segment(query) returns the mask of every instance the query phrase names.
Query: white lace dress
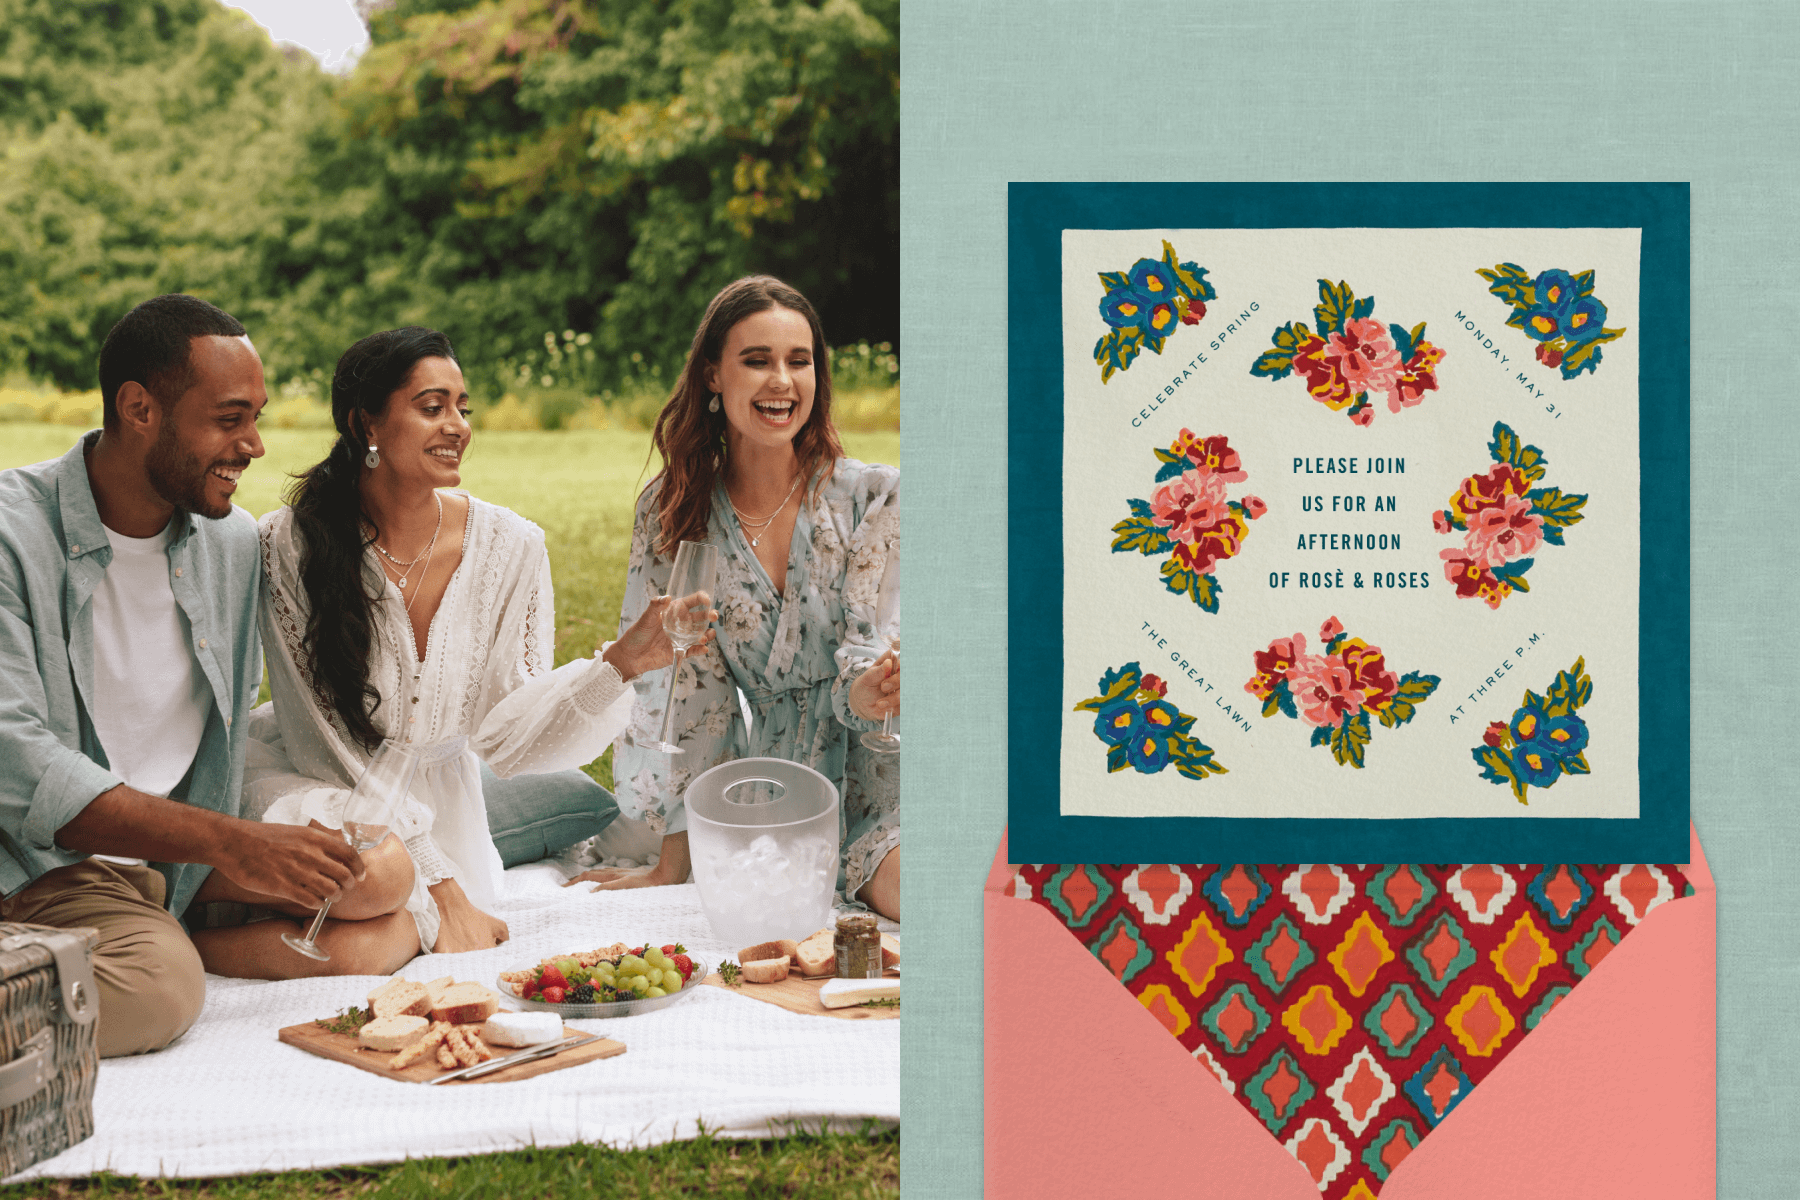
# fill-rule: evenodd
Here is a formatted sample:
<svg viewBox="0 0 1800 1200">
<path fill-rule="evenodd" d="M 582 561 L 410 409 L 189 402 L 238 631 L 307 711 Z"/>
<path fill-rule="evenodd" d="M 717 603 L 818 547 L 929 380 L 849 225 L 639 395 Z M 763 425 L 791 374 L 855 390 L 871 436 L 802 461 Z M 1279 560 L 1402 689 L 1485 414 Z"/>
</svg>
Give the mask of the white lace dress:
<svg viewBox="0 0 1800 1200">
<path fill-rule="evenodd" d="M 419 662 L 404 599 L 367 551 L 364 572 L 370 588 L 385 588 L 377 603 L 368 677 L 381 698 L 373 719 L 390 739 L 427 746 L 467 734 L 469 748 L 438 766 L 422 767 L 393 831 L 404 841 L 418 870 L 409 903 L 425 951 L 435 945 L 440 918 L 428 886 L 454 876 L 475 907 L 491 913 L 499 896 L 502 864 L 488 829 L 477 755 L 502 777 L 570 769 L 596 759 L 630 719 L 633 690 L 598 654 L 552 670 L 555 604 L 544 538 L 540 528 L 505 509 L 471 497 L 462 557 L 430 626 L 424 660 Z M 336 829 L 343 804 L 370 755 L 351 739 L 335 710 L 316 692 L 301 650 L 309 603 L 299 580 L 300 547 L 290 510 L 283 506 L 260 520 L 265 585 L 260 623 L 273 702 L 252 712 L 242 811 L 245 818 L 296 824 L 315 819 Z"/>
</svg>

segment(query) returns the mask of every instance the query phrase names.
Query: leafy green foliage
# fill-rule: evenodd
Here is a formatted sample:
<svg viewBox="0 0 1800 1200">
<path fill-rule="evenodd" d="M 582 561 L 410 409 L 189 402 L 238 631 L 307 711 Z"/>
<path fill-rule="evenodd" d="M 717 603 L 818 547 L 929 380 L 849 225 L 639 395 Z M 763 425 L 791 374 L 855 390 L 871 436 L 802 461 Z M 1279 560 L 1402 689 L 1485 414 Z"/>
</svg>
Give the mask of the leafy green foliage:
<svg viewBox="0 0 1800 1200">
<path fill-rule="evenodd" d="M 1591 677 L 1585 673 L 1585 657 L 1579 657 L 1569 670 L 1558 673 L 1545 698 L 1545 712 L 1552 717 L 1562 716 L 1583 706 L 1591 700 L 1593 686 Z"/>
<path fill-rule="evenodd" d="M 1535 289 L 1532 276 L 1517 264 L 1501 263 L 1491 270 L 1478 268 L 1477 274 L 1490 283 L 1488 291 L 1514 307 L 1519 326 L 1523 326 L 1523 312 L 1535 304 Z M 1592 272 L 1587 272 L 1591 283 Z M 1515 324 L 1510 318 L 1507 324 Z"/>
<path fill-rule="evenodd" d="M 1556 487 L 1532 490 L 1527 494 L 1533 505 L 1533 512 L 1543 519 L 1546 536 L 1552 529 L 1559 530 L 1583 520 L 1582 508 L 1588 498 L 1587 494 L 1565 493 Z"/>
<path fill-rule="evenodd" d="M 1340 765 L 1349 765 L 1359 769 L 1364 766 L 1364 753 L 1372 735 L 1367 712 L 1358 712 L 1330 731 L 1330 745 L 1334 757 Z"/>
<path fill-rule="evenodd" d="M 1172 557 L 1162 564 L 1161 571 L 1167 589 L 1174 593 L 1187 595 L 1201 608 L 1210 613 L 1217 613 L 1219 605 L 1219 595 L 1222 590 L 1215 577 L 1190 570 L 1182 566 L 1178 560 Z"/>
<path fill-rule="evenodd" d="M 1142 676 L 1139 663 L 1132 662 L 1104 672 L 1100 681 L 1100 694 L 1076 704 L 1072 711 L 1097 711 L 1109 703 L 1131 695 L 1137 691 Z"/>
<path fill-rule="evenodd" d="M 1272 338 L 1275 347 L 1261 354 L 1251 368 L 1251 374 L 1279 380 L 1285 377 L 1293 371 L 1293 358 L 1308 339 L 1307 331 L 1295 322 L 1276 328 Z"/>
<path fill-rule="evenodd" d="M 531 405 L 574 405 L 587 395 L 666 393 L 707 300 L 725 281 L 757 271 L 781 275 L 815 302 L 831 342 L 893 342 L 898 332 L 898 0 L 706 0 L 654 7 L 621 0 L 404 0 L 372 14 L 372 47 L 347 80 L 325 76 L 307 55 L 279 51 L 247 17 L 206 0 L 122 0 L 78 7 L 51 0 L 0 0 L 0 122 L 9 150 L 0 178 L 0 367 L 72 387 L 90 384 L 100 338 L 130 305 L 164 290 L 185 290 L 222 304 L 250 327 L 274 383 L 329 368 L 356 337 L 404 322 L 430 323 L 451 335 L 478 399 L 517 390 Z"/>
<path fill-rule="evenodd" d="M 1319 279 L 1320 302 L 1314 309 L 1315 325 L 1320 338 L 1328 337 L 1332 333 L 1342 331 L 1345 320 L 1351 316 L 1357 299 L 1347 282 L 1341 281 L 1334 286 L 1327 280 Z"/>
<path fill-rule="evenodd" d="M 1547 459 L 1539 448 L 1524 443 L 1513 430 L 1502 422 L 1496 422 L 1488 448 L 1494 461 L 1515 466 L 1524 474 L 1529 482 L 1535 482 L 1543 477 L 1547 469 Z"/>
<path fill-rule="evenodd" d="M 1384 727 L 1395 728 L 1410 721 L 1416 713 L 1417 707 L 1433 694 L 1440 682 L 1440 677 L 1427 675 L 1414 671 L 1402 676 L 1395 696 L 1378 714 Z"/>
<path fill-rule="evenodd" d="M 1516 799 L 1522 804 L 1526 804 L 1527 785 L 1514 770 L 1509 756 L 1499 748 L 1483 745 L 1472 749 L 1473 759 L 1484 768 L 1480 777 L 1489 782 L 1510 784 Z"/>
<path fill-rule="evenodd" d="M 1119 535 L 1112 544 L 1113 552 L 1136 551 L 1145 555 L 1165 554 L 1174 547 L 1166 529 L 1149 519 L 1135 515 L 1113 526 L 1113 531 Z"/>
<path fill-rule="evenodd" d="M 1209 775 L 1220 775 L 1227 773 L 1227 769 L 1215 761 L 1213 750 L 1192 738 L 1185 738 L 1173 743 L 1171 761 L 1181 775 L 1198 780 L 1203 779 Z"/>
<path fill-rule="evenodd" d="M 1525 558 L 1489 568 L 1497 580 L 1507 583 L 1517 592 L 1530 592 L 1529 586 L 1525 581 L 1525 576 L 1535 560 L 1531 558 Z"/>
</svg>

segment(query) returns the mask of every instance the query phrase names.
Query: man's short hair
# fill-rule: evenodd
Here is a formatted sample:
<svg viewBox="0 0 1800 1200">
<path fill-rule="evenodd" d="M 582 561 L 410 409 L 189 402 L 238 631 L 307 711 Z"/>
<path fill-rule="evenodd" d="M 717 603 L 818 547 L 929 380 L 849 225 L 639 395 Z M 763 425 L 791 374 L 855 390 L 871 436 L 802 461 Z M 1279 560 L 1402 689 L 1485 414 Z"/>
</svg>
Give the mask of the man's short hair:
<svg viewBox="0 0 1800 1200">
<path fill-rule="evenodd" d="M 173 405 L 194 383 L 190 352 L 192 339 L 205 336 L 245 337 L 244 326 L 228 313 L 198 298 L 181 294 L 165 294 L 139 304 L 114 325 L 104 341 L 99 358 L 99 380 L 103 398 L 103 423 L 110 430 L 118 423 L 117 393 L 125 382 L 134 381 L 146 388 L 166 408 Z"/>
</svg>

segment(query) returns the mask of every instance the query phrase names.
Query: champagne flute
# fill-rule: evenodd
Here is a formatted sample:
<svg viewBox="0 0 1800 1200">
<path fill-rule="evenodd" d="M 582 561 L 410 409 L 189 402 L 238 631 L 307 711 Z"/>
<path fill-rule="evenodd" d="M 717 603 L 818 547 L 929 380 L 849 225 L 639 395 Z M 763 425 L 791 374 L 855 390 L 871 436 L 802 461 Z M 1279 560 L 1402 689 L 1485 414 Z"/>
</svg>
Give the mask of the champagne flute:
<svg viewBox="0 0 1800 1200">
<path fill-rule="evenodd" d="M 900 574 L 900 552 L 896 540 L 890 547 L 877 597 L 875 624 L 877 634 L 889 649 L 894 651 L 897 663 L 899 646 Z M 891 731 L 892 713 L 884 714 L 881 732 L 870 731 L 863 734 L 860 740 L 864 746 L 878 753 L 899 753 L 901 737 Z"/>
<path fill-rule="evenodd" d="M 717 548 L 708 543 L 683 540 L 679 545 L 667 587 L 667 595 L 676 598 L 664 612 L 663 626 L 675 649 L 661 739 L 649 748 L 672 755 L 686 753 L 680 746 L 670 741 L 675 686 L 684 651 L 702 640 L 708 627 L 712 593 L 715 587 L 719 558 Z"/>
<path fill-rule="evenodd" d="M 347 800 L 343 809 L 341 834 L 358 853 L 373 848 L 386 837 L 400 802 L 409 794 L 421 757 L 419 748 L 389 740 L 378 747 Z M 324 902 L 304 938 L 284 933 L 281 940 L 299 953 L 321 962 L 330 961 L 330 955 L 316 944 L 316 938 L 335 900 L 335 895 Z"/>
</svg>

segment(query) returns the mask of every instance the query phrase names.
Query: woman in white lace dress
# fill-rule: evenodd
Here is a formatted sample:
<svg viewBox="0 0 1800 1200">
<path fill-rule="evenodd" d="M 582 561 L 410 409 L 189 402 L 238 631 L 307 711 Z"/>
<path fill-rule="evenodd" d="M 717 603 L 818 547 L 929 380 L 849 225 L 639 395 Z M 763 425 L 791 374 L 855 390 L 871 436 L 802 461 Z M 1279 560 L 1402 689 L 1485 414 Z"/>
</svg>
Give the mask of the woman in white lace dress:
<svg viewBox="0 0 1800 1200">
<path fill-rule="evenodd" d="M 454 952 L 493 946 L 507 937 L 506 925 L 493 916 L 503 867 L 488 830 L 477 755 L 502 776 L 566 770 L 597 758 L 629 721 L 633 677 L 673 661 L 658 605 L 602 652 L 552 670 L 554 617 L 551 579 L 542 531 L 509 511 L 453 490 L 471 435 L 462 375 L 447 339 L 434 331 L 411 327 L 370 336 L 346 352 L 333 378 L 333 415 L 340 435 L 328 458 L 298 478 L 285 506 L 260 521 L 265 577 L 261 630 L 273 701 L 253 715 L 243 801 L 245 817 L 337 828 L 344 799 L 383 737 L 427 747 L 466 736 L 467 748 L 438 766 L 422 767 L 388 840 L 363 856 L 367 876 L 336 904 L 319 940 L 332 960 L 317 964 L 278 942 L 297 922 L 280 918 L 194 934 L 209 971 L 248 977 L 389 973 L 421 951 Z M 213 898 L 275 906 L 261 896 Z"/>
<path fill-rule="evenodd" d="M 644 818 L 664 839 L 657 865 L 635 871 L 599 870 L 580 876 L 613 888 L 683 883 L 690 865 L 683 794 L 691 779 L 720 762 L 747 756 L 780 757 L 808 765 L 836 783 L 841 799 L 839 890 L 844 901 L 899 918 L 899 755 L 876 754 L 858 736 L 899 710 L 898 623 L 878 630 L 876 608 L 885 573 L 899 558 L 899 471 L 844 457 L 830 418 L 829 359 L 818 317 L 804 297 L 776 279 L 752 276 L 729 285 L 709 304 L 677 386 L 658 419 L 654 436 L 663 466 L 638 501 L 621 629 L 631 625 L 666 588 L 680 540 L 709 541 L 720 549 L 718 646 L 685 656 L 674 688 L 672 736 L 685 752 L 674 757 L 655 750 L 664 717 L 667 676 L 641 678 L 632 726 L 615 746 L 615 791 L 623 812 Z M 897 611 L 897 581 L 889 577 L 889 597 Z M 741 691 L 751 713 L 747 723 L 738 702 Z"/>
</svg>

